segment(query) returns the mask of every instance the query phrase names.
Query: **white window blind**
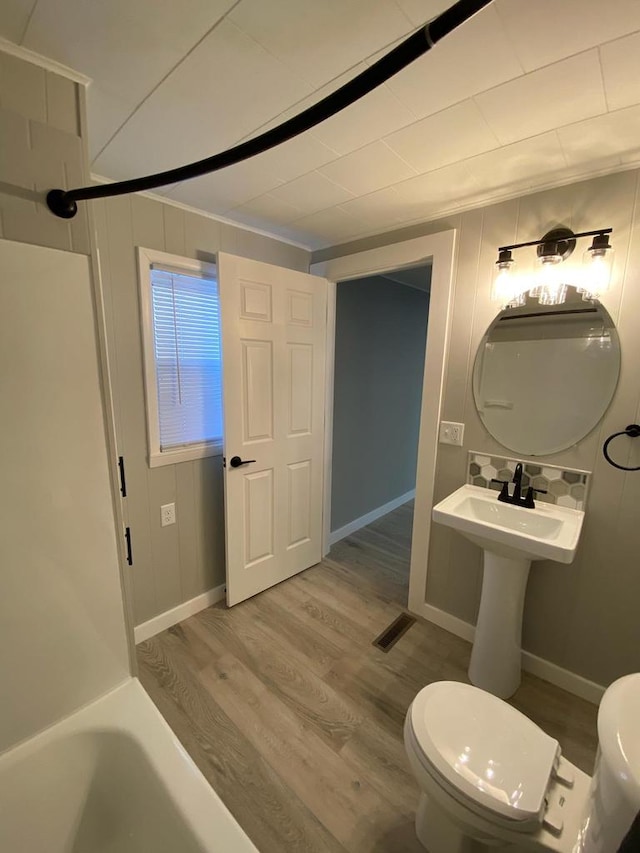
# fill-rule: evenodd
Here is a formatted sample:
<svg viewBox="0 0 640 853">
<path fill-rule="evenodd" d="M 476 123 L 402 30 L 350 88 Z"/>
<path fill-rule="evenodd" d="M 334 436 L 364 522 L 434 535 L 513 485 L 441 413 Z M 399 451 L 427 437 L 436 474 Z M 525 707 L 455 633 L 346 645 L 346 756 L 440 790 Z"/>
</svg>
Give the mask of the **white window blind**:
<svg viewBox="0 0 640 853">
<path fill-rule="evenodd" d="M 160 450 L 164 451 L 201 443 L 222 443 L 222 415 L 220 309 L 217 282 L 214 278 L 201 277 L 160 268 L 153 265 L 151 271 L 151 286 L 153 330 L 159 420 Z"/>
</svg>

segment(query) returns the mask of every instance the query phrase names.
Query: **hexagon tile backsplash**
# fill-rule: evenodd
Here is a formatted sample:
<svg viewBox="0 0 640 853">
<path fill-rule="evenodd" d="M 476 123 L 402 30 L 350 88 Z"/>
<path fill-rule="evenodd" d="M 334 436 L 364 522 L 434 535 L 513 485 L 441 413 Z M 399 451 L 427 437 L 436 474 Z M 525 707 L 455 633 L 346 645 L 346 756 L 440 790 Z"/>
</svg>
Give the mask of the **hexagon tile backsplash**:
<svg viewBox="0 0 640 853">
<path fill-rule="evenodd" d="M 531 485 L 535 488 L 547 490 L 547 494 L 535 495 L 535 501 L 547 502 L 584 511 L 590 476 L 590 472 L 531 462 L 523 462 L 522 490 Z M 520 460 L 488 455 L 472 451 L 468 455 L 468 470 L 467 483 L 500 491 L 501 485 L 490 482 L 492 478 L 511 481 L 517 464 Z"/>
</svg>

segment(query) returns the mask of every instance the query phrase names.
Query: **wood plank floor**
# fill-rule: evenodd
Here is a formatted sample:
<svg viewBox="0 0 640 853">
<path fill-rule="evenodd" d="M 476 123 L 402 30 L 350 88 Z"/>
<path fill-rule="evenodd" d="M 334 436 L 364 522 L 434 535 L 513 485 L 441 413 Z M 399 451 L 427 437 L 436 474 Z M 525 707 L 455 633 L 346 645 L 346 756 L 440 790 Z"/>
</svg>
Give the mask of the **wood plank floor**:
<svg viewBox="0 0 640 853">
<path fill-rule="evenodd" d="M 377 853 L 424 852 L 415 839 L 413 821 L 418 793 L 403 750 L 402 727 L 406 710 L 419 688 L 439 678 L 465 681 L 471 645 L 435 626 L 418 620 L 386 655 L 370 644 L 401 611 L 406 602 L 413 505 L 409 503 L 335 545 L 323 563 L 228 611 L 223 604 L 209 608 L 137 647 L 141 681 L 193 759 L 262 853 L 290 851 L 339 851 Z M 596 707 L 527 674 L 512 703 L 560 741 L 567 758 L 589 773 L 592 769 L 596 745 Z"/>
</svg>

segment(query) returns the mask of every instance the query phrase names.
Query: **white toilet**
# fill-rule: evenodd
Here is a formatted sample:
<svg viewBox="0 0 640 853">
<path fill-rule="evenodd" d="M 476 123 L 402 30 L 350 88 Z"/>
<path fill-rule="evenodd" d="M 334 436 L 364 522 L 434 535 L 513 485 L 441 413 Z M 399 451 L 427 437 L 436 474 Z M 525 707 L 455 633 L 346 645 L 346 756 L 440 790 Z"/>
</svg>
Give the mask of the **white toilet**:
<svg viewBox="0 0 640 853">
<path fill-rule="evenodd" d="M 416 818 L 416 832 L 421 843 L 431 853 L 479 853 L 501 847 L 506 850 L 559 851 L 563 853 L 615 853 L 640 808 L 640 673 L 619 678 L 604 694 L 598 713 L 599 748 L 593 779 L 562 757 L 558 742 L 506 702 L 478 688 L 458 682 L 436 682 L 419 691 L 407 712 L 404 734 L 408 757 L 422 792 Z"/>
</svg>

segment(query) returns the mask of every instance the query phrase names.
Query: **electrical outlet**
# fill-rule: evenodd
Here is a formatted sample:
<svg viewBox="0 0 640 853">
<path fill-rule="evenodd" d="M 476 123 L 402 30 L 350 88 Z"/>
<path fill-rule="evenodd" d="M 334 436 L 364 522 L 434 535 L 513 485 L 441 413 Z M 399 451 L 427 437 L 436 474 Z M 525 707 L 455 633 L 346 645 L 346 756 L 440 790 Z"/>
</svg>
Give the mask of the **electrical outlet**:
<svg viewBox="0 0 640 853">
<path fill-rule="evenodd" d="M 163 527 L 175 524 L 176 520 L 175 503 L 169 503 L 171 504 L 162 505 L 160 509 L 161 509 L 161 526 Z"/>
<path fill-rule="evenodd" d="M 463 445 L 464 433 L 464 424 L 460 423 L 442 421 L 440 425 L 440 432 L 439 439 L 440 443 L 461 446 Z"/>
</svg>

